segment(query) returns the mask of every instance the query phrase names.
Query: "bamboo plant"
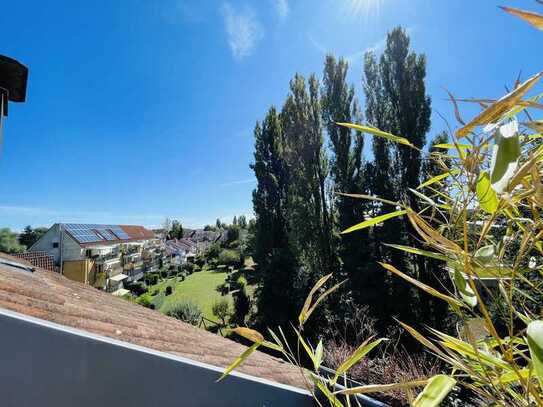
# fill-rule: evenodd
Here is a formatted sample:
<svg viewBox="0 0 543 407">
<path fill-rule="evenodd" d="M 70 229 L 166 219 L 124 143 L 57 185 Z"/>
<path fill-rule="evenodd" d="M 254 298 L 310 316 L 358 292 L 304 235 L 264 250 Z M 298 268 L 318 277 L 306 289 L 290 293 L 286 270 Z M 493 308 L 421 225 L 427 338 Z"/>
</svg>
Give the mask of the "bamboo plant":
<svg viewBox="0 0 543 407">
<path fill-rule="evenodd" d="M 543 108 L 539 102 L 543 93 L 528 97 L 542 76 L 541 71 L 522 83 L 517 80 L 513 90 L 498 100 L 481 99 L 457 100 L 450 96 L 460 128 L 450 134 L 450 143 L 435 146 L 440 152 L 425 153 L 427 159 L 435 161 L 443 172 L 423 182 L 419 187 L 410 191 L 419 202 L 416 212 L 406 202 L 385 200 L 378 197 L 345 194 L 357 199 L 367 199 L 396 206 L 396 211 L 362 221 L 341 233 L 353 233 L 364 228 L 369 228 L 396 217 L 404 217 L 422 243 L 417 247 L 390 245 L 393 249 L 444 261 L 454 289 L 447 292 L 443 287 L 431 287 L 419 281 L 413 273 L 397 269 L 393 264 L 381 263 L 383 270 L 407 281 L 426 293 L 446 302 L 461 322 L 457 335 L 453 336 L 431 328 L 421 332 L 400 321 L 400 325 L 446 366 L 444 373 L 412 382 L 338 389 L 337 383 L 350 369 L 385 339 L 369 338 L 339 366 L 334 377 L 324 377 L 319 373 L 324 351 L 322 341 L 314 346 L 303 338 L 303 326 L 319 303 L 339 285 L 323 290 L 331 275 L 324 276 L 310 292 L 302 310 L 296 328 L 297 348 L 291 349 L 282 330 L 268 332 L 273 341 L 267 341 L 261 333 L 247 328 L 235 328 L 234 332 L 252 341 L 252 345 L 226 370 L 222 378 L 227 375 L 260 346 L 278 351 L 291 363 L 299 367 L 302 373 L 333 406 L 351 405 L 349 395 L 405 389 L 408 394 L 423 387 L 418 396 L 409 398 L 413 406 L 437 406 L 456 385 L 464 386 L 486 405 L 520 406 L 543 405 L 543 321 L 541 317 L 541 278 L 543 267 L 537 260 L 543 255 L 543 121 L 535 117 Z M 401 148 L 415 148 L 406 137 L 391 134 L 370 126 L 347 123 L 336 123 L 399 144 Z M 526 21 L 537 29 L 543 30 L 543 15 L 503 6 L 505 11 Z M 458 102 L 477 103 L 483 110 L 467 123 L 461 118 Z M 491 304 L 502 304 L 501 319 L 505 327 L 496 327 Z M 308 355 L 313 364 L 311 371 L 300 368 L 300 351 Z M 473 329 L 477 324 L 484 329 Z"/>
</svg>

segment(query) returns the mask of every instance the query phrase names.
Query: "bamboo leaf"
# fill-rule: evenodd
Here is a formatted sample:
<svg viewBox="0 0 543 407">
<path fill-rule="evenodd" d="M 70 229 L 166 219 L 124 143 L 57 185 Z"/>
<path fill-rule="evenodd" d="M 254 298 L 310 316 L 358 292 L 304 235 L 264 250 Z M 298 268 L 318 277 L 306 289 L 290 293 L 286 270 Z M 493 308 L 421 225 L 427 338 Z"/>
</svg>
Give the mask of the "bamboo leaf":
<svg viewBox="0 0 543 407">
<path fill-rule="evenodd" d="M 330 391 L 325 384 L 323 384 L 319 377 L 317 377 L 313 374 L 311 374 L 310 377 L 313 382 L 317 387 L 326 397 L 330 403 L 331 406 L 336 407 L 343 407 L 343 405 L 338 399 L 335 394 Z"/>
<path fill-rule="evenodd" d="M 511 92 L 489 106 L 465 126 L 456 131 L 458 139 L 467 136 L 476 126 L 497 122 L 501 117 L 504 114 L 517 104 L 525 93 L 540 79 L 542 73 L 538 73 L 519 86 Z"/>
<path fill-rule="evenodd" d="M 467 282 L 465 278 L 459 270 L 455 269 L 453 273 L 453 278 L 455 285 L 462 298 L 469 306 L 473 308 L 477 305 L 477 298 L 474 292 Z"/>
<path fill-rule="evenodd" d="M 322 300 L 323 300 L 330 294 L 338 288 L 348 280 L 343 280 L 343 281 L 335 285 L 327 290 L 320 296 L 318 298 L 312 306 L 311 306 L 306 315 L 306 319 L 308 319 L 310 315 L 311 315 Z"/>
<path fill-rule="evenodd" d="M 430 179 L 426 181 L 417 187 L 417 189 L 421 189 L 428 186 L 447 178 L 452 175 L 456 175 L 460 173 L 460 170 L 456 169 L 433 177 Z"/>
<path fill-rule="evenodd" d="M 221 381 L 237 367 L 242 363 L 258 348 L 260 344 L 259 342 L 255 342 L 252 346 L 246 349 L 232 364 L 227 367 L 222 375 L 217 381 Z"/>
<path fill-rule="evenodd" d="M 430 205 L 437 208 L 438 204 L 430 198 L 419 192 L 411 188 L 408 188 L 410 192 L 411 192 L 418 197 L 426 202 Z"/>
<path fill-rule="evenodd" d="M 449 376 L 440 374 L 432 377 L 429 380 L 423 391 L 418 395 L 413 404 L 414 407 L 433 407 L 438 406 L 441 402 L 455 386 L 456 380 Z"/>
<path fill-rule="evenodd" d="M 368 385 L 360 386 L 342 390 L 335 392 L 335 394 L 362 394 L 380 392 L 387 392 L 396 390 L 400 389 L 404 390 L 416 387 L 421 387 L 425 385 L 429 381 L 425 380 L 419 380 L 417 381 L 408 382 L 402 383 L 396 383 L 380 385 Z"/>
<path fill-rule="evenodd" d="M 451 260 L 449 258 L 439 253 L 433 252 L 428 251 L 412 247 L 401 245 L 384 243 L 385 246 L 413 254 L 420 255 L 427 257 L 445 261 Z"/>
<path fill-rule="evenodd" d="M 332 383 L 336 383 L 337 379 L 342 375 L 348 371 L 351 367 L 357 363 L 372 350 L 387 338 L 380 338 L 372 342 L 368 343 L 372 338 L 370 337 L 365 341 L 336 369 L 336 373 Z"/>
<path fill-rule="evenodd" d="M 474 254 L 474 260 L 482 265 L 484 265 L 493 261 L 496 255 L 496 250 L 494 245 L 485 245 L 487 246 L 483 246 L 476 250 Z"/>
<path fill-rule="evenodd" d="M 434 229 L 415 212 L 412 210 L 408 210 L 408 217 L 410 222 L 419 235 L 429 244 L 437 247 L 441 250 L 445 249 L 450 251 L 454 253 L 458 253 L 462 252 L 462 248 L 461 248 L 454 242 L 450 240 L 445 237 L 439 232 Z"/>
<path fill-rule="evenodd" d="M 425 337 L 419 332 L 415 329 L 408 325 L 400 321 L 398 321 L 401 326 L 405 329 L 417 340 L 423 345 L 431 350 L 437 354 L 443 357 L 445 356 L 441 350 L 429 340 Z"/>
<path fill-rule="evenodd" d="M 322 363 L 323 355 L 323 343 L 321 338 L 318 343 L 315 352 L 315 370 L 319 370 Z"/>
<path fill-rule="evenodd" d="M 400 203 L 384 199 L 379 197 L 362 194 L 355 194 L 343 193 L 339 192 L 336 194 L 340 195 L 353 198 L 362 199 L 381 202 L 384 203 L 395 206 L 398 206 L 399 204 Z"/>
<path fill-rule="evenodd" d="M 231 329 L 231 332 L 233 332 L 253 342 L 257 343 L 261 343 L 265 340 L 264 339 L 263 335 L 257 331 L 249 328 L 243 327 L 237 327 L 233 329 Z"/>
<path fill-rule="evenodd" d="M 486 171 L 482 171 L 480 175 L 476 185 L 476 192 L 479 203 L 482 209 L 488 213 L 492 214 L 496 212 L 499 205 L 499 201 L 496 194 L 495 190 L 492 188 L 489 175 Z"/>
<path fill-rule="evenodd" d="M 376 128 L 372 127 L 359 125 L 348 123 L 336 122 L 336 124 L 345 127 L 351 128 L 358 131 L 371 134 L 375 136 L 381 137 L 400 144 L 413 147 L 409 140 L 403 137 L 396 136 L 390 133 L 382 131 Z"/>
<path fill-rule="evenodd" d="M 442 144 L 436 144 L 431 147 L 446 149 L 461 149 L 463 150 L 468 149 L 472 149 L 473 147 L 472 145 L 466 144 L 455 144 L 446 143 Z"/>
<path fill-rule="evenodd" d="M 530 353 L 535 372 L 539 380 L 541 386 L 543 386 L 543 321 L 537 320 L 529 323 L 527 330 L 527 336 Z"/>
<path fill-rule="evenodd" d="M 435 297 L 443 300 L 447 302 L 451 305 L 457 308 L 464 306 L 463 303 L 456 299 L 440 292 L 433 288 L 397 270 L 394 266 L 384 263 L 379 262 L 379 264 L 387 270 L 397 275 L 402 278 L 421 289 L 427 293 Z"/>
<path fill-rule="evenodd" d="M 538 29 L 543 30 L 543 16 L 539 14 L 533 12 L 525 11 L 520 9 L 509 7 L 501 6 L 500 8 L 508 13 L 518 17 L 526 21 L 533 26 Z"/>
<path fill-rule="evenodd" d="M 500 126 L 496 132 L 495 141 L 492 154 L 490 179 L 493 188 L 497 193 L 501 193 L 505 191 L 510 181 L 515 174 L 518 166 L 518 160 L 520 156 L 520 142 L 518 132 L 518 122 L 514 120 L 504 125 Z"/>
<path fill-rule="evenodd" d="M 319 279 L 310 291 L 306 299 L 301 311 L 299 315 L 299 321 L 301 325 L 306 321 L 309 316 L 308 313 L 312 302 L 313 296 L 317 290 L 325 284 L 328 279 L 332 276 L 332 272 L 331 274 L 326 275 Z"/>
<path fill-rule="evenodd" d="M 341 232 L 341 234 L 351 233 L 351 232 L 373 226 L 383 222 L 389 219 L 400 216 L 405 215 L 407 211 L 405 210 L 401 210 L 371 218 L 367 220 L 349 228 Z"/>
</svg>

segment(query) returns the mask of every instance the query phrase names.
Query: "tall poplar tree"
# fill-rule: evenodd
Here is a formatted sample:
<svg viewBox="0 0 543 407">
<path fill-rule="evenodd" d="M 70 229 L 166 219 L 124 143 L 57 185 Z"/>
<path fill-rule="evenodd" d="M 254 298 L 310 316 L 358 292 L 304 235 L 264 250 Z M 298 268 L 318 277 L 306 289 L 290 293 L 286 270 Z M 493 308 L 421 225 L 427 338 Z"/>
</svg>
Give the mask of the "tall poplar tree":
<svg viewBox="0 0 543 407">
<path fill-rule="evenodd" d="M 259 312 L 260 322 L 263 326 L 273 327 L 285 324 L 293 319 L 296 313 L 297 295 L 292 290 L 298 267 L 290 245 L 287 215 L 287 202 L 290 178 L 288 167 L 285 158 L 285 142 L 279 116 L 276 110 L 273 106 L 268 112 L 261 126 L 258 122 L 254 130 L 255 142 L 254 162 L 251 166 L 257 179 L 257 187 L 253 193 L 253 203 L 256 220 L 254 256 L 261 273 L 261 285 L 257 294 L 257 303 Z"/>
<path fill-rule="evenodd" d="M 333 271 L 334 264 L 331 237 L 331 226 L 326 195 L 326 178 L 328 171 L 328 163 L 323 144 L 323 134 L 319 93 L 319 82 L 313 74 L 306 83 L 304 77 L 298 74 L 290 81 L 290 92 L 282 109 L 281 118 L 285 140 L 287 161 L 290 173 L 289 206 L 288 215 L 293 247 L 305 273 L 302 289 L 306 291 L 324 274 Z"/>
<path fill-rule="evenodd" d="M 407 138 L 418 150 L 390 143 L 384 140 L 374 139 L 373 146 L 375 160 L 374 169 L 377 179 L 375 183 L 377 193 L 386 198 L 406 200 L 416 211 L 417 205 L 416 197 L 409 193 L 409 188 L 415 188 L 419 185 L 421 176 L 421 149 L 425 146 L 426 134 L 430 126 L 431 102 L 425 91 L 426 60 L 424 55 L 417 55 L 409 49 L 410 40 L 404 29 L 398 27 L 388 33 L 386 47 L 377 64 L 372 52 L 365 56 L 365 74 L 364 89 L 366 96 L 366 116 L 369 123 L 385 131 Z M 408 272 L 425 274 L 425 261 L 414 258 L 396 250 L 387 250 L 380 246 L 382 242 L 417 245 L 407 222 L 400 217 L 386 223 L 376 235 L 377 258 L 392 262 L 395 266 Z M 414 290 L 401 279 L 392 279 L 392 295 L 395 300 L 389 302 L 389 312 L 407 320 L 416 318 L 412 308 L 404 306 L 414 301 Z M 383 204 L 381 213 L 388 212 L 394 208 Z"/>
<path fill-rule="evenodd" d="M 364 169 L 362 152 L 364 144 L 362 135 L 347 128 L 339 126 L 335 122 L 361 122 L 361 113 L 355 94 L 354 87 L 348 85 L 346 79 L 348 68 L 347 62 L 343 59 L 336 60 L 332 55 L 326 57 L 323 76 L 322 97 L 322 116 L 330 142 L 331 158 L 331 179 L 334 192 L 349 193 L 363 193 Z M 368 264 L 367 260 L 368 246 L 368 231 L 364 230 L 357 233 L 347 234 L 340 237 L 338 251 L 342 266 L 340 270 L 343 275 L 349 278 L 349 286 L 355 297 L 360 299 L 363 292 L 368 289 L 364 274 Z M 366 206 L 364 202 L 340 195 L 334 194 L 332 198 L 335 221 L 336 231 L 341 231 L 363 220 Z"/>
</svg>

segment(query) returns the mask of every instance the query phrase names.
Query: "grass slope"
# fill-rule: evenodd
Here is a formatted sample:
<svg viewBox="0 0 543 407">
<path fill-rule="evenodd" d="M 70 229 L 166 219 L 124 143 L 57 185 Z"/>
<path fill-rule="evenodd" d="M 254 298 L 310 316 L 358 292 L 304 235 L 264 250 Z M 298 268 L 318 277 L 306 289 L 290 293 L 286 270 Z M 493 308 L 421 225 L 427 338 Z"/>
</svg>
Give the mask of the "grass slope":
<svg viewBox="0 0 543 407">
<path fill-rule="evenodd" d="M 149 292 L 159 289 L 161 294 L 154 296 L 153 301 L 157 309 L 163 312 L 172 304 L 183 299 L 189 299 L 198 305 L 201 309 L 205 317 L 212 320 L 216 320 L 212 313 L 211 308 L 214 301 L 221 298 L 227 298 L 232 307 L 232 295 L 221 296 L 216 290 L 216 287 L 224 282 L 227 273 L 207 270 L 194 273 L 186 277 L 185 281 L 178 281 L 174 278 L 161 282 L 159 284 L 149 287 Z M 170 296 L 162 297 L 167 285 L 171 285 L 175 288 L 173 292 Z"/>
</svg>

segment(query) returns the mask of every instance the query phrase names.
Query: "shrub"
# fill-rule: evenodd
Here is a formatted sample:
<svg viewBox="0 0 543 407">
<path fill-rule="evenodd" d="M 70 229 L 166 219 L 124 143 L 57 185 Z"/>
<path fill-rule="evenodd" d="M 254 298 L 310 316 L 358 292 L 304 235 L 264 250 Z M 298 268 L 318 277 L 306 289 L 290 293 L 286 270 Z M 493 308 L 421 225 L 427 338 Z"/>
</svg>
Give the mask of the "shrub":
<svg viewBox="0 0 543 407">
<path fill-rule="evenodd" d="M 125 288 L 129 290 L 135 295 L 139 297 L 140 296 L 144 294 L 149 290 L 144 282 L 136 282 L 126 286 Z"/>
<path fill-rule="evenodd" d="M 197 325 L 201 319 L 202 313 L 201 309 L 196 304 L 189 300 L 183 300 L 177 302 L 173 304 L 167 309 L 165 313 L 169 316 L 180 320 L 184 322 L 189 323 L 193 325 Z"/>
<path fill-rule="evenodd" d="M 227 299 L 220 299 L 215 301 L 212 305 L 212 311 L 213 315 L 221 320 L 223 325 L 226 325 L 225 321 L 227 316 L 230 312 L 230 307 L 229 303 Z"/>
<path fill-rule="evenodd" d="M 152 303 L 152 297 L 149 293 L 145 293 L 136 299 L 136 303 L 148 308 L 151 308 L 153 304 Z"/>
<path fill-rule="evenodd" d="M 170 285 L 168 285 L 165 290 L 165 295 L 167 296 L 171 295 L 173 291 L 173 287 Z"/>
<path fill-rule="evenodd" d="M 239 246 L 240 231 L 240 227 L 236 225 L 229 225 L 227 229 L 227 234 L 226 238 L 228 243 L 230 244 L 237 241 Z"/>
<path fill-rule="evenodd" d="M 225 295 L 229 293 L 230 287 L 229 289 L 229 284 L 225 282 L 226 283 L 222 283 L 217 286 L 216 289 L 220 294 L 224 296 Z"/>
<path fill-rule="evenodd" d="M 154 273 L 151 273 L 145 276 L 145 280 L 147 281 L 147 285 L 156 285 L 158 282 L 159 278 L 158 274 Z"/>
<path fill-rule="evenodd" d="M 220 246 L 218 243 L 214 243 L 210 245 L 206 252 L 206 257 L 209 259 L 217 258 L 221 250 Z"/>
<path fill-rule="evenodd" d="M 220 253 L 218 257 L 218 262 L 227 266 L 230 266 L 239 267 L 240 262 L 240 258 L 239 251 L 235 250 L 227 249 L 223 249 Z"/>
<path fill-rule="evenodd" d="M 195 268 L 195 264 L 191 262 L 185 262 L 187 263 L 183 264 L 183 270 L 189 275 L 193 273 Z"/>
<path fill-rule="evenodd" d="M 245 290 L 245 286 L 244 284 L 234 296 L 234 322 L 238 325 L 245 326 L 245 319 L 250 310 L 250 299 Z"/>
</svg>

